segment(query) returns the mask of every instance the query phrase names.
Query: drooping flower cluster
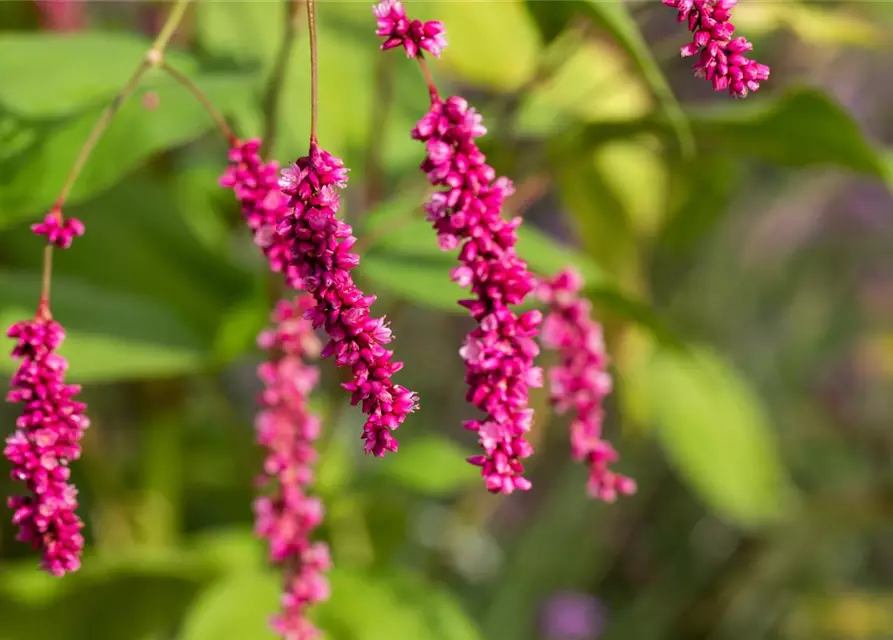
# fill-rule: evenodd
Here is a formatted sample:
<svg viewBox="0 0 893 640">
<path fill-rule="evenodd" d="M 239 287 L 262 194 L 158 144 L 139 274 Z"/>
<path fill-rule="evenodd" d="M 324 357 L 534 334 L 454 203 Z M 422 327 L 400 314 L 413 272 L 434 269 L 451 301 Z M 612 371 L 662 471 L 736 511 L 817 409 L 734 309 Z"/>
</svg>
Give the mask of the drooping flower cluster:
<svg viewBox="0 0 893 640">
<path fill-rule="evenodd" d="M 19 322 L 9 329 L 7 335 L 17 341 L 11 355 L 22 362 L 13 378 L 6 401 L 24 404 L 24 409 L 16 424 L 16 431 L 7 438 L 4 454 L 13 465 L 11 475 L 14 480 L 24 483 L 28 494 L 8 498 L 8 505 L 14 512 L 13 521 L 19 528 L 18 539 L 31 545 L 42 553 L 41 568 L 54 575 L 60 576 L 79 568 L 84 541 L 82 533 L 83 523 L 76 513 L 78 492 L 70 480 L 70 462 L 81 457 L 80 440 L 89 423 L 85 414 L 86 404 L 75 400 L 81 386 L 64 384 L 64 376 L 69 363 L 56 352 L 65 337 L 64 329 L 44 311 L 36 320 Z"/>
<path fill-rule="evenodd" d="M 431 184 L 440 188 L 424 207 L 436 231 L 441 248 L 446 251 L 460 247 L 459 266 L 451 271 L 451 279 L 470 289 L 474 298 L 459 301 L 479 324 L 467 337 L 460 353 L 466 364 L 467 399 L 486 415 L 481 419 L 466 421 L 463 426 L 476 432 L 484 454 L 470 457 L 469 462 L 480 467 L 488 491 L 508 494 L 532 486 L 524 476 L 523 460 L 534 452 L 525 435 L 532 427 L 533 411 L 529 407 L 529 388 L 542 386 L 542 372 L 533 362 L 539 351 L 535 338 L 543 315 L 535 310 L 518 315 L 511 307 L 521 303 L 537 284 L 515 249 L 520 218 L 507 221 L 500 216 L 504 199 L 514 192 L 510 179 L 498 177 L 474 141 L 486 133 L 481 116 L 458 95 L 441 101 L 429 77 L 431 108 L 412 130 L 412 137 L 426 144 L 427 155 L 421 166 Z M 441 22 L 409 21 L 400 2 L 385 0 L 374 7 L 379 36 L 386 37 L 382 50 L 402 44 L 409 55 L 420 58 L 426 42 L 416 37 L 426 30 L 442 38 L 432 53 L 436 53 L 446 45 Z"/>
<path fill-rule="evenodd" d="M 290 210 L 278 228 L 281 238 L 289 244 L 289 259 L 285 277 L 290 286 L 310 293 L 316 304 L 304 314 L 316 328 L 323 328 L 330 339 L 321 352 L 322 357 L 334 356 L 337 366 L 350 368 L 353 379 L 341 385 L 352 393 L 352 405 L 361 404 L 367 419 L 364 428 L 365 452 L 379 456 L 398 449 L 398 444 L 392 433 L 418 405 L 415 393 L 391 381 L 404 364 L 393 360 L 393 351 L 384 348 L 393 338 L 386 319 L 371 317 L 370 306 L 377 297 L 365 294 L 354 284 L 351 272 L 359 263 L 359 255 L 350 252 L 356 241 L 350 225 L 336 218 L 340 199 L 339 191 L 347 184 L 347 171 L 343 163 L 313 142 L 309 155 L 298 159 L 291 167 L 283 170 L 280 185 L 284 193 L 290 196 Z"/>
<path fill-rule="evenodd" d="M 572 456 L 589 466 L 588 491 L 592 497 L 613 503 L 618 494 L 633 494 L 637 487 L 632 479 L 610 470 L 609 466 L 620 458 L 613 446 L 602 438 L 603 414 L 603 400 L 612 390 L 612 381 L 607 369 L 607 358 L 601 326 L 591 318 L 591 303 L 579 295 L 584 285 L 581 276 L 573 270 L 564 270 L 550 280 L 540 283 L 537 295 L 550 306 L 543 325 L 542 342 L 547 348 L 556 349 L 561 362 L 547 373 L 550 381 L 551 400 L 559 414 L 572 413 L 570 435 Z"/>
<path fill-rule="evenodd" d="M 759 89 L 761 81 L 769 79 L 770 68 L 744 56 L 745 52 L 753 48 L 752 44 L 743 37 L 732 37 L 736 27 L 730 22 L 732 8 L 738 0 L 662 0 L 663 4 L 678 9 L 678 22 L 686 22 L 693 37 L 692 42 L 681 48 L 682 57 L 700 56 L 693 67 L 696 76 L 702 77 L 711 82 L 716 91 L 728 91 L 730 95 L 742 98 Z"/>
<path fill-rule="evenodd" d="M 377 20 L 377 27 L 376 35 L 384 37 L 385 41 L 381 45 L 381 49 L 385 50 L 402 46 L 410 58 L 416 57 L 422 51 L 429 51 L 434 57 L 439 57 L 440 53 L 447 45 L 444 24 L 439 21 L 430 21 L 410 20 L 407 16 L 401 2 L 397 0 L 384 0 L 373 7 L 373 12 Z"/>
<path fill-rule="evenodd" d="M 279 189 L 279 165 L 275 162 L 264 163 L 259 154 L 261 140 L 254 139 L 235 145 L 229 152 L 229 165 L 219 181 L 220 185 L 227 188 L 232 188 L 241 206 L 243 216 L 251 231 L 255 242 L 263 251 L 269 262 L 271 270 L 278 273 L 283 271 L 288 263 L 289 243 L 279 236 L 276 229 L 289 210 L 288 199 Z"/>
<path fill-rule="evenodd" d="M 319 344 L 308 321 L 303 318 L 303 313 L 314 305 L 310 296 L 303 296 L 292 302 L 280 301 L 273 314 L 274 328 L 260 333 L 258 345 L 269 354 L 270 359 L 259 366 L 258 374 L 264 385 L 259 401 L 261 407 L 255 425 L 258 441 L 267 451 L 260 484 L 268 488 L 268 493 L 255 501 L 256 533 L 268 540 L 271 560 L 285 568 L 285 581 L 281 614 L 273 619 L 273 627 L 285 640 L 312 640 L 321 634 L 306 616 L 308 607 L 329 598 L 329 584 L 324 574 L 331 566 L 327 544 L 312 541 L 312 533 L 323 521 L 322 502 L 306 493 L 314 480 L 313 466 L 317 458 L 314 442 L 320 436 L 321 420 L 308 409 L 308 397 L 318 378 L 318 370 L 305 364 L 304 358 L 319 354 Z"/>
</svg>

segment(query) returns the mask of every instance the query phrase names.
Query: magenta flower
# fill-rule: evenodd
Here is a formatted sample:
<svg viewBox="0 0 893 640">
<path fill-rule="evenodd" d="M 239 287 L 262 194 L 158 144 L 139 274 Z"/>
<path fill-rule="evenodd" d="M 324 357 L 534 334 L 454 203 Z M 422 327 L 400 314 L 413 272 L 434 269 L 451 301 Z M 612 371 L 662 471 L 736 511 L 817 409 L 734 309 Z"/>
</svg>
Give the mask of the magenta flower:
<svg viewBox="0 0 893 640">
<path fill-rule="evenodd" d="M 309 323 L 302 315 L 314 305 L 310 296 L 303 296 L 294 302 L 280 301 L 273 314 L 274 328 L 261 333 L 258 339 L 259 346 L 270 354 L 270 359 L 259 366 L 258 375 L 265 385 L 259 400 L 261 408 L 255 424 L 258 441 L 267 451 L 260 485 L 268 488 L 269 493 L 255 501 L 256 533 L 269 541 L 270 557 L 273 562 L 285 567 L 286 572 L 281 614 L 273 618 L 273 627 L 285 640 L 311 640 L 321 636 L 306 614 L 309 607 L 329 598 L 329 586 L 324 574 L 331 566 L 327 544 L 312 541 L 311 535 L 323 520 L 323 507 L 318 499 L 306 494 L 314 479 L 313 468 L 317 455 L 314 444 L 320 434 L 321 420 L 308 410 L 308 396 L 318 380 L 318 370 L 305 364 L 303 359 L 319 354 L 319 344 Z"/>
<path fill-rule="evenodd" d="M 70 462 L 81 457 L 80 438 L 90 423 L 84 413 L 87 405 L 74 399 L 80 391 L 80 385 L 65 385 L 64 376 L 68 362 L 56 352 L 65 337 L 63 327 L 42 312 L 36 320 L 19 322 L 10 328 L 7 335 L 17 341 L 11 355 L 22 362 L 13 379 L 6 401 L 21 403 L 24 409 L 16 424 L 17 430 L 7 438 L 4 454 L 12 464 L 11 478 L 26 485 L 27 495 L 10 497 L 7 504 L 14 512 L 13 521 L 19 528 L 18 539 L 31 545 L 42 553 L 41 567 L 50 574 L 60 576 L 79 568 L 84 541 L 81 531 L 84 525 L 75 511 L 78 505 L 76 487 L 70 483 Z"/>
<path fill-rule="evenodd" d="M 237 145 L 230 149 L 229 154 L 230 163 L 219 182 L 221 186 L 233 189 L 242 209 L 243 216 L 251 231 L 255 243 L 262 249 L 268 260 L 271 270 L 275 272 L 282 272 L 288 262 L 289 244 L 280 237 L 276 230 L 279 224 L 289 211 L 288 199 L 279 189 L 279 166 L 277 162 L 264 163 L 259 156 L 260 140 L 254 139 Z"/>
<path fill-rule="evenodd" d="M 730 21 L 732 8 L 738 0 L 662 0 L 663 4 L 678 9 L 678 22 L 687 22 L 689 30 L 693 35 L 693 41 L 681 49 L 681 56 L 688 57 L 700 54 L 693 67 L 696 76 L 711 81 L 715 91 L 728 90 L 730 95 L 742 98 L 759 89 L 761 81 L 769 79 L 770 68 L 744 56 L 744 52 L 751 50 L 753 45 L 743 37 L 732 38 L 735 27 Z"/>
<path fill-rule="evenodd" d="M 360 404 L 367 417 L 363 434 L 366 452 L 382 457 L 386 451 L 397 451 L 398 444 L 392 433 L 418 405 L 415 393 L 392 382 L 392 376 L 402 368 L 402 362 L 393 361 L 393 352 L 384 347 L 393 339 L 385 318 L 371 317 L 370 307 L 376 298 L 372 295 L 367 296 L 354 284 L 350 271 L 359 264 L 359 255 L 350 252 L 356 241 L 349 225 L 336 218 L 340 200 L 339 192 L 347 183 L 347 171 L 340 160 L 320 148 L 313 141 L 309 156 L 300 158 L 289 168 L 282 171 L 281 188 L 289 197 L 291 210 L 277 229 L 290 248 L 286 277 L 289 285 L 312 295 L 316 305 L 304 312 L 315 328 L 323 327 L 330 339 L 321 352 L 322 357 L 334 356 L 336 365 L 351 369 L 352 380 L 341 385 L 352 393 L 352 405 Z"/>
<path fill-rule="evenodd" d="M 74 237 L 79 237 L 83 235 L 85 231 L 84 225 L 80 220 L 71 217 L 63 219 L 60 211 L 56 209 L 45 216 L 43 222 L 32 225 L 31 230 L 37 235 L 45 236 L 48 242 L 62 249 L 69 248 L 73 241 Z"/>
<path fill-rule="evenodd" d="M 591 318 L 591 303 L 579 295 L 583 285 L 582 278 L 574 270 L 565 270 L 549 281 L 541 283 L 537 293 L 541 300 L 549 304 L 549 310 L 543 326 L 542 339 L 544 346 L 557 350 L 561 362 L 549 371 L 552 403 L 559 414 L 571 413 L 571 449 L 574 459 L 585 462 L 589 468 L 588 491 L 592 497 L 612 503 L 619 494 L 633 494 L 636 490 L 636 483 L 631 479 L 610 470 L 609 465 L 617 461 L 619 456 L 610 443 L 602 439 L 603 401 L 612 389 L 612 381 L 607 369 L 607 360 L 601 326 Z"/>
<path fill-rule="evenodd" d="M 386 39 L 381 46 L 382 50 L 403 46 L 408 57 L 412 58 L 418 56 L 423 50 L 429 52 L 435 57 L 439 57 L 440 53 L 447 45 L 445 34 L 445 27 L 441 21 L 433 21 L 423 22 L 419 20 L 409 20 L 400 0 L 384 0 L 372 8 L 377 21 L 378 28 L 375 34 Z"/>
<path fill-rule="evenodd" d="M 505 493 L 529 489 L 531 484 L 523 475 L 522 460 L 534 452 L 525 435 L 531 427 L 534 412 L 528 408 L 529 388 L 542 386 L 542 371 L 533 364 L 539 350 L 535 340 L 542 317 L 539 311 L 529 311 L 519 315 L 510 307 L 520 304 L 535 287 L 535 281 L 515 249 L 520 218 L 507 221 L 500 216 L 504 199 L 513 193 L 513 184 L 505 177 L 498 178 L 473 140 L 486 132 L 480 116 L 461 97 L 452 97 L 443 102 L 435 96 L 430 109 L 412 131 L 412 137 L 425 143 L 428 155 L 421 166 L 432 185 L 439 187 L 425 207 L 443 250 L 451 250 L 461 246 L 458 257 L 461 264 L 451 272 L 452 279 L 472 292 L 474 298 L 460 301 L 479 324 L 468 336 L 460 353 L 466 364 L 467 399 L 486 415 L 483 419 L 467 421 L 464 427 L 477 432 L 483 454 L 469 458 L 470 463 L 480 466 L 488 491 Z"/>
</svg>

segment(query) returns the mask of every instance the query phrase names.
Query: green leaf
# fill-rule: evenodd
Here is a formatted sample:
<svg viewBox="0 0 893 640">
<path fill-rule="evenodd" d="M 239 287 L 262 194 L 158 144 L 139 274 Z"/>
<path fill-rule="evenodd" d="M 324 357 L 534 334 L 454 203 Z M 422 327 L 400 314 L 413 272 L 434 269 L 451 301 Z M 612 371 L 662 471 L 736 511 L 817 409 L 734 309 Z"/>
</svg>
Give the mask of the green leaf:
<svg viewBox="0 0 893 640">
<path fill-rule="evenodd" d="M 70 376 L 73 381 L 104 381 L 175 375 L 197 371 L 205 362 L 206 354 L 201 341 L 165 309 L 143 298 L 122 293 L 105 291 L 73 279 L 58 277 L 53 279 L 52 306 L 54 318 L 66 328 L 67 338 L 59 352 L 70 360 Z M 0 273 L 0 321 L 4 326 L 33 317 L 40 288 L 40 277 L 35 274 Z M 17 362 L 4 358 L 0 363 L 0 371 L 9 373 L 15 370 Z"/>
<path fill-rule="evenodd" d="M 216 57 L 229 58 L 238 62 L 259 63 L 266 68 L 271 66 L 284 36 L 283 22 L 286 17 L 286 7 L 283 3 L 269 2 L 238 1 L 234 2 L 198 2 L 195 7 L 196 25 L 196 35 L 200 44 L 207 52 Z"/>
<path fill-rule="evenodd" d="M 464 308 L 459 305 L 457 301 L 468 297 L 468 293 L 450 279 L 450 269 L 456 266 L 454 257 L 446 253 L 425 255 L 417 253 L 411 254 L 393 251 L 371 251 L 364 256 L 356 272 L 379 287 L 422 306 L 457 313 L 465 313 Z"/>
<path fill-rule="evenodd" d="M 760 399 L 743 379 L 719 357 L 705 349 L 658 349 L 622 377 L 627 390 L 654 425 L 654 432 L 676 470 L 714 511 L 742 526 L 758 526 L 772 522 L 785 512 L 792 494 L 785 468 L 781 459 L 777 437 L 769 423 Z"/>
<path fill-rule="evenodd" d="M 142 104 L 140 98 L 145 91 L 138 91 L 121 109 L 100 140 L 74 187 L 68 202 L 72 204 L 109 187 L 158 152 L 189 142 L 214 127 L 214 123 L 195 98 L 170 79 L 153 88 L 159 99 L 159 107 L 148 111 Z M 101 108 L 95 108 L 75 117 L 55 122 L 19 122 L 20 132 L 33 137 L 32 143 L 13 156 L 0 161 L 0 173 L 5 176 L 0 192 L 0 226 L 47 208 L 55 200 L 80 149 L 98 119 Z M 242 76 L 201 76 L 193 80 L 225 114 L 245 101 L 246 78 Z"/>
<path fill-rule="evenodd" d="M 450 44 L 442 55 L 443 64 L 464 80 L 496 90 L 511 91 L 518 89 L 534 76 L 542 50 L 542 44 L 535 25 L 520 0 L 505 0 L 498 2 L 467 2 L 435 3 L 437 19 L 445 24 Z M 495 26 L 504 37 L 494 37 Z"/>
<path fill-rule="evenodd" d="M 151 45 L 151 41 L 131 34 L 93 32 L 62 34 L 44 32 L 28 33 L 7 32 L 0 35 L 0 60 L 15 60 L 15 64 L 4 64 L 0 70 L 0 106 L 26 118 L 53 118 L 68 115 L 110 100 L 123 86 L 136 69 Z M 197 64 L 188 56 L 172 51 L 166 53 L 167 61 L 190 75 L 195 73 Z"/>
<path fill-rule="evenodd" d="M 882 153 L 872 145 L 849 113 L 825 93 L 815 89 L 803 88 L 790 91 L 776 100 L 755 100 L 692 113 L 692 122 L 699 140 L 703 140 L 705 146 L 713 147 L 726 153 L 750 155 L 784 165 L 799 167 L 822 165 L 838 166 L 889 181 L 893 178 Z"/>
<path fill-rule="evenodd" d="M 272 640 L 277 637 L 270 628 L 270 619 L 277 610 L 282 589 L 282 576 L 271 571 L 234 574 L 218 582 L 199 595 L 186 620 L 179 640 L 244 640 L 248 638 L 255 640 Z"/>
<path fill-rule="evenodd" d="M 7 602 L 30 617 L 25 620 L 14 620 L 4 616 L 2 633 L 14 629 L 22 631 L 3 638 L 45 638 L 64 637 L 71 640 L 142 640 L 154 634 L 165 634 L 177 623 L 202 585 L 211 579 L 213 572 L 201 562 L 179 553 L 152 553 L 142 550 L 139 557 L 87 557 L 81 570 L 62 581 L 37 571 L 32 561 L 23 566 L 5 568 L 0 583 L 0 611 L 7 612 Z M 24 592 L 20 589 L 21 582 L 27 585 Z"/>
<path fill-rule="evenodd" d="M 397 638 L 433 640 L 482 640 L 480 632 L 458 603 L 447 592 L 412 575 L 393 572 L 365 572 L 336 569 L 331 574 L 332 598 L 318 608 L 318 621 L 331 640 L 393 640 Z"/>
<path fill-rule="evenodd" d="M 480 484 L 480 474 L 466 462 L 467 452 L 450 440 L 441 436 L 431 435 L 409 441 L 401 446 L 401 456 L 391 456 L 377 464 L 375 471 L 386 478 L 422 495 L 437 497 L 450 495 L 467 487 Z"/>
</svg>

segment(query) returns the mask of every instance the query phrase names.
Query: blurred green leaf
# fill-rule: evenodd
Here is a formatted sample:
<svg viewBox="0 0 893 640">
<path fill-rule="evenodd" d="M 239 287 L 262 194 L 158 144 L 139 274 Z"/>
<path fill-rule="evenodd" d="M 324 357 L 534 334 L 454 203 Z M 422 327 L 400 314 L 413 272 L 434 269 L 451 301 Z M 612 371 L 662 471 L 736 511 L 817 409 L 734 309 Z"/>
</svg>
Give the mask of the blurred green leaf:
<svg viewBox="0 0 893 640">
<path fill-rule="evenodd" d="M 423 495 L 438 497 L 452 494 L 468 486 L 480 484 L 480 474 L 466 462 L 467 452 L 450 440 L 441 436 L 430 435 L 413 440 L 401 445 L 399 456 L 389 456 L 376 465 L 376 472 L 404 487 Z"/>
<path fill-rule="evenodd" d="M 454 599 L 445 591 L 426 582 L 415 575 L 399 572 L 365 572 L 337 569 L 331 573 L 332 599 L 318 607 L 318 620 L 331 640 L 393 640 L 397 638 L 433 640 L 480 640 L 482 636 L 473 622 Z"/>
<path fill-rule="evenodd" d="M 238 62 L 260 64 L 266 68 L 270 67 L 280 46 L 284 36 L 284 21 L 286 17 L 286 3 L 268 2 L 200 2 L 195 5 L 196 29 L 196 36 L 202 48 L 215 57 L 228 58 Z"/>
<path fill-rule="evenodd" d="M 468 297 L 468 293 L 450 279 L 450 271 L 455 265 L 454 257 L 446 253 L 434 254 L 406 253 L 394 251 L 371 251 L 364 256 L 356 272 L 379 287 L 422 306 L 457 313 L 465 313 L 464 308 L 459 305 L 457 301 Z"/>
<path fill-rule="evenodd" d="M 634 61 L 660 104 L 664 115 L 678 143 L 683 156 L 690 156 L 694 151 L 694 141 L 690 126 L 669 85 L 642 33 L 629 12 L 628 6 L 621 2 L 608 2 L 601 0 L 586 0 L 582 4 L 591 16 Z"/>
<path fill-rule="evenodd" d="M 235 574 L 218 582 L 199 595 L 184 624 L 179 640 L 263 640 L 276 638 L 270 627 L 270 619 L 277 610 L 282 590 L 282 576 L 276 572 L 266 571 Z"/>
<path fill-rule="evenodd" d="M 101 139 L 75 185 L 68 202 L 72 204 L 109 187 L 158 152 L 187 143 L 214 127 L 213 122 L 195 98 L 172 81 L 167 80 L 152 88 L 159 98 L 159 107 L 148 111 L 142 104 L 140 98 L 145 91 L 139 91 L 123 106 Z M 35 138 L 30 146 L 0 161 L 0 174 L 4 175 L 3 185 L 0 189 L 0 226 L 47 208 L 56 198 L 80 148 L 98 119 L 101 108 L 94 108 L 75 117 L 53 122 L 21 122 L 21 128 L 34 134 Z M 192 78 L 224 114 L 245 101 L 246 77 L 231 76 L 200 76 Z"/>
<path fill-rule="evenodd" d="M 873 23 L 851 11 L 851 7 L 827 5 L 817 6 L 793 0 L 788 0 L 784 4 L 764 3 L 751 3 L 743 4 L 735 10 L 735 24 L 741 32 L 753 35 L 771 33 L 778 31 L 790 31 L 802 42 L 811 45 L 825 46 L 844 45 L 874 49 L 884 49 L 887 41 L 886 29 L 879 24 Z"/>
<path fill-rule="evenodd" d="M 868 141 L 858 124 L 844 108 L 823 92 L 813 89 L 803 88 L 790 91 L 776 100 L 756 100 L 692 112 L 691 118 L 697 136 L 705 146 L 736 155 L 750 155 L 785 165 L 796 166 L 826 165 L 843 167 L 889 181 L 893 180 L 889 165 L 884 159 L 883 154 Z"/>
<path fill-rule="evenodd" d="M 151 41 L 133 34 L 109 32 L 91 32 L 64 34 L 43 32 L 27 33 L 8 32 L 0 34 L 0 60 L 16 62 L 0 66 L 0 107 L 7 109 L 24 118 L 53 118 L 68 115 L 107 101 L 121 89 L 140 63 L 151 45 Z M 190 75 L 195 73 L 198 65 L 189 57 L 175 51 L 166 52 L 167 61 Z M 161 72 L 153 72 L 146 80 L 151 83 L 150 77 Z"/>
<path fill-rule="evenodd" d="M 534 76 L 542 49 L 542 45 L 536 27 L 521 0 L 505 0 L 498 2 L 470 2 L 436 3 L 437 18 L 445 24 L 449 40 L 449 46 L 442 55 L 443 63 L 464 80 L 490 88 L 505 91 L 517 90 Z M 509 38 L 493 38 L 493 29 L 496 24 L 502 33 L 511 34 Z"/>
<path fill-rule="evenodd" d="M 75 280 L 57 276 L 54 280 L 52 307 L 54 316 L 66 329 L 67 337 L 60 352 L 70 360 L 72 381 L 102 381 L 174 375 L 196 371 L 204 365 L 206 353 L 201 341 L 165 309 L 143 298 L 118 292 L 108 292 Z M 0 273 L 0 320 L 4 326 L 33 317 L 40 288 L 40 277 L 35 274 Z M 3 359 L 0 370 L 8 373 L 15 370 L 17 361 Z"/>
<path fill-rule="evenodd" d="M 17 606 L 29 618 L 23 621 L 3 618 L 0 636 L 5 640 L 64 638 L 72 640 L 143 640 L 151 634 L 166 633 L 176 625 L 203 584 L 209 581 L 214 574 L 209 568 L 186 555 L 175 553 L 152 554 L 141 551 L 139 558 L 126 554 L 115 558 L 87 557 L 81 570 L 62 581 L 37 571 L 32 562 L 13 571 L 5 568 L 0 581 L 0 610 L 7 611 L 7 602 Z M 28 587 L 29 593 L 20 594 L 18 579 L 29 571 L 36 577 Z M 2 635 L 8 630 L 16 635 Z"/>
<path fill-rule="evenodd" d="M 148 299 L 176 314 L 180 322 L 202 338 L 202 344 L 210 344 L 225 310 L 250 293 L 251 279 L 247 272 L 233 264 L 228 255 L 215 253 L 198 241 L 184 219 L 193 212 L 181 209 L 173 191 L 176 182 L 149 178 L 142 171 L 89 202 L 69 209 L 69 213 L 83 220 L 89 230 L 69 251 L 57 252 L 54 268 L 57 274 L 76 277 L 105 291 L 136 295 Z M 39 272 L 41 255 L 39 242 L 22 223 L 16 229 L 0 235 L 0 248 L 6 261 L 26 270 Z M 233 195 L 221 189 L 224 201 Z"/>
<path fill-rule="evenodd" d="M 715 512 L 743 526 L 756 526 L 768 523 L 782 515 L 791 496 L 785 468 L 780 457 L 778 439 L 768 421 L 762 404 L 745 380 L 716 355 L 705 349 L 678 350 L 662 348 L 655 351 L 624 375 L 625 394 L 630 394 L 654 427 L 654 432 L 676 470 Z"/>
</svg>

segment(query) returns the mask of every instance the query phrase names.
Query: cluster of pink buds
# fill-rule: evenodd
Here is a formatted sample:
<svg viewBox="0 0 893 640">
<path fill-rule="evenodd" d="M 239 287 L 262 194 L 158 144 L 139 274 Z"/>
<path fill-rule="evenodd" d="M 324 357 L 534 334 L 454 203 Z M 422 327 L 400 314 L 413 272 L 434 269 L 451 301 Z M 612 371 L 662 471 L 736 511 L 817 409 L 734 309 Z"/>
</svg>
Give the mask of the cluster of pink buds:
<svg viewBox="0 0 893 640">
<path fill-rule="evenodd" d="M 280 301 L 273 314 L 274 328 L 260 333 L 258 345 L 269 354 L 269 360 L 260 365 L 258 375 L 265 385 L 259 400 L 261 409 L 256 418 L 257 439 L 267 452 L 259 484 L 269 487 L 271 493 L 255 501 L 256 533 L 269 541 L 270 559 L 285 568 L 285 581 L 281 615 L 273 619 L 273 627 L 286 640 L 311 640 L 319 637 L 319 632 L 306 616 L 307 608 L 328 598 L 329 586 L 324 574 L 330 567 L 329 550 L 324 543 L 312 541 L 311 535 L 324 519 L 321 501 L 306 494 L 314 479 L 313 466 L 318 456 L 313 444 L 320 435 L 321 421 L 308 410 L 308 398 L 318 379 L 318 370 L 305 364 L 304 359 L 318 355 L 320 346 L 309 323 L 302 315 L 314 305 L 310 296 L 303 296 L 292 302 Z"/>
<path fill-rule="evenodd" d="M 540 299 L 550 306 L 543 325 L 542 339 L 544 346 L 557 351 L 561 362 L 549 370 L 551 400 L 558 414 L 572 413 L 570 441 L 573 459 L 586 463 L 589 469 L 588 490 L 592 497 L 612 503 L 619 494 L 633 494 L 637 484 L 631 479 L 610 470 L 608 466 L 617 461 L 619 456 L 611 444 L 602 438 L 603 400 L 612 390 L 612 381 L 607 369 L 607 359 L 601 326 L 591 318 L 591 303 L 579 295 L 584 285 L 581 276 L 573 270 L 565 270 L 550 280 L 542 282 L 537 292 Z"/>
<path fill-rule="evenodd" d="M 346 185 L 347 173 L 342 161 L 319 147 L 314 140 L 309 155 L 301 158 L 281 173 L 280 188 L 290 197 L 289 212 L 279 225 L 278 232 L 290 245 L 289 261 L 286 272 L 287 281 L 293 288 L 305 291 L 313 297 L 316 305 L 304 314 L 316 328 L 323 328 L 329 339 L 321 354 L 323 358 L 334 356 L 336 365 L 350 369 L 353 379 L 341 385 L 352 393 L 352 405 L 360 404 L 367 417 L 362 436 L 365 441 L 365 452 L 380 456 L 397 450 L 398 444 L 392 433 L 418 405 L 415 393 L 391 381 L 404 364 L 393 360 L 393 352 L 385 347 L 393 338 L 385 317 L 378 318 L 371 316 L 370 307 L 377 297 L 365 294 L 355 285 L 350 271 L 359 264 L 359 256 L 351 252 L 356 240 L 349 225 L 336 217 L 340 201 L 339 191 Z"/>
<path fill-rule="evenodd" d="M 16 341 L 11 356 L 21 361 L 6 398 L 8 402 L 21 403 L 24 409 L 16 424 L 16 429 L 6 440 L 4 454 L 12 465 L 11 477 L 27 487 L 27 495 L 10 497 L 7 504 L 14 512 L 13 521 L 19 528 L 18 539 L 31 545 L 42 554 L 41 568 L 57 577 L 78 569 L 84 544 L 83 523 L 76 513 L 77 489 L 70 481 L 70 462 L 81 457 L 80 439 L 90 422 L 85 415 L 86 405 L 76 400 L 81 386 L 66 384 L 64 378 L 69 363 L 57 352 L 65 337 L 64 328 L 51 318 L 48 303 L 43 299 L 34 320 L 15 323 L 6 335 Z M 46 236 L 51 245 L 69 247 L 74 236 L 83 235 L 83 223 L 73 218 L 63 221 L 59 211 L 53 211 L 44 222 L 33 227 L 35 234 Z"/>
<path fill-rule="evenodd" d="M 402 46 L 408 57 L 412 58 L 418 55 L 423 51 L 427 51 L 437 58 L 447 44 L 445 37 L 445 27 L 441 21 L 430 21 L 410 20 L 407 16 L 401 2 L 397 0 L 384 0 L 373 7 L 373 12 L 377 20 L 377 27 L 376 35 L 385 38 L 380 49 L 385 50 Z"/>
<path fill-rule="evenodd" d="M 761 81 L 769 79 L 770 68 L 744 56 L 745 52 L 753 48 L 751 43 L 742 37 L 732 38 L 735 28 L 731 21 L 731 9 L 738 0 L 662 0 L 663 4 L 678 9 L 677 21 L 686 22 L 693 37 L 692 42 L 681 48 L 682 57 L 700 56 L 693 67 L 696 75 L 710 81 L 716 91 L 728 91 L 730 95 L 742 98 L 759 89 Z"/>
</svg>

